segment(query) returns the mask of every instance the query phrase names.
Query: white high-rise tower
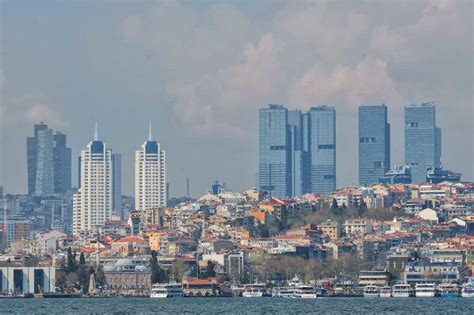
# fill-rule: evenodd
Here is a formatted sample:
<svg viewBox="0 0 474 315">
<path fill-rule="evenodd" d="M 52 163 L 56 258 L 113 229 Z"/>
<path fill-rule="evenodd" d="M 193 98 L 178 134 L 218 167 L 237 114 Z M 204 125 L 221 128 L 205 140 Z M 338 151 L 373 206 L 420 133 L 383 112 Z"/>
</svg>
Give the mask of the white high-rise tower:
<svg viewBox="0 0 474 315">
<path fill-rule="evenodd" d="M 73 234 L 77 235 L 81 232 L 91 230 L 99 226 L 103 226 L 107 220 L 111 217 L 113 209 L 113 178 L 114 174 L 113 169 L 113 165 L 112 150 L 107 148 L 104 142 L 99 140 L 96 123 L 94 139 L 87 145 L 86 149 L 82 150 L 79 161 L 80 165 L 79 182 L 79 188 L 78 193 L 73 195 Z"/>
<path fill-rule="evenodd" d="M 150 127 L 148 139 L 136 152 L 135 159 L 135 210 L 150 210 L 166 206 L 167 202 L 167 187 L 166 164 L 165 151 L 160 150 L 160 144 L 153 140 L 150 122 Z"/>
</svg>

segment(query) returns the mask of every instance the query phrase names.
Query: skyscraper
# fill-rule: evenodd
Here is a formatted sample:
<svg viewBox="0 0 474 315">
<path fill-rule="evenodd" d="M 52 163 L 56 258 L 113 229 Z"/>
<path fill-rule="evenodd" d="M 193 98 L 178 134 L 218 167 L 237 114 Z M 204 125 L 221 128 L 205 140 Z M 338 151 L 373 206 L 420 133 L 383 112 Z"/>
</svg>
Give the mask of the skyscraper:
<svg viewBox="0 0 474 315">
<path fill-rule="evenodd" d="M 335 108 L 327 106 L 312 107 L 310 111 L 304 114 L 298 110 L 289 111 L 281 105 L 268 105 L 267 108 L 260 109 L 260 119 L 259 176 L 260 190 L 272 196 L 284 197 L 289 196 L 300 196 L 306 192 L 328 194 L 336 189 L 336 159 L 335 143 L 336 139 L 335 122 Z"/>
<path fill-rule="evenodd" d="M 122 204 L 121 184 L 122 172 L 121 164 L 122 159 L 121 158 L 121 154 L 114 153 L 112 156 L 113 178 L 113 210 L 117 215 L 118 213 L 123 221 L 127 217 L 123 211 Z"/>
<path fill-rule="evenodd" d="M 368 185 L 377 183 L 379 178 L 383 177 L 390 168 L 390 127 L 387 116 L 387 107 L 384 105 L 378 105 L 374 106 L 359 106 L 359 181 L 360 185 Z"/>
<path fill-rule="evenodd" d="M 150 211 L 157 208 L 167 206 L 167 189 L 166 162 L 165 151 L 160 149 L 160 144 L 153 139 L 150 125 L 148 140 L 143 143 L 140 149 L 136 151 L 135 158 L 135 210 L 143 210 Z"/>
<path fill-rule="evenodd" d="M 441 129 L 436 126 L 436 109 L 433 103 L 426 103 L 419 105 L 409 105 L 405 107 L 405 164 L 411 167 L 412 179 L 413 183 L 426 182 L 427 168 L 437 167 L 441 167 Z"/>
<path fill-rule="evenodd" d="M 89 143 L 85 149 L 81 151 L 80 162 L 80 186 L 78 192 L 73 197 L 73 234 L 76 235 L 83 231 L 87 231 L 103 225 L 111 217 L 114 203 L 113 202 L 114 193 L 113 189 L 114 175 L 112 155 L 112 150 L 107 148 L 105 143 L 98 139 L 97 124 L 96 125 L 94 140 Z"/>
<path fill-rule="evenodd" d="M 303 123 L 304 127 L 303 138 L 307 143 L 305 146 L 308 151 L 307 162 L 304 162 L 307 166 L 308 177 L 306 183 L 310 193 L 319 193 L 327 195 L 336 189 L 336 113 L 334 107 L 323 105 L 322 106 L 312 107 L 308 113 L 304 117 Z"/>
<path fill-rule="evenodd" d="M 280 105 L 271 104 L 266 108 L 260 109 L 259 114 L 259 179 L 260 191 L 265 192 L 271 196 L 287 197 L 291 195 L 291 152 L 290 150 L 291 138 L 288 125 L 288 111 L 284 106 Z"/>
<path fill-rule="evenodd" d="M 28 180 L 28 193 L 31 195 L 45 195 L 54 193 L 53 162 L 53 133 L 52 129 L 49 129 L 47 125 L 42 122 L 34 126 L 34 137 L 27 137 L 27 158 Z"/>
<path fill-rule="evenodd" d="M 58 132 L 54 136 L 53 158 L 54 180 L 54 192 L 63 194 L 64 193 L 71 189 L 71 149 L 66 146 L 66 135 L 62 133 Z"/>
</svg>

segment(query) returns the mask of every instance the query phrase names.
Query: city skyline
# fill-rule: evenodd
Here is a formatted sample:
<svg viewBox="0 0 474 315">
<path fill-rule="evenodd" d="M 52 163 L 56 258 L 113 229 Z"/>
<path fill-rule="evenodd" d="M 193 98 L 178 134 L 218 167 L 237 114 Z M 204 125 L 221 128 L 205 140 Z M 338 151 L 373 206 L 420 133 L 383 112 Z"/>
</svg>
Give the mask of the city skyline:
<svg viewBox="0 0 474 315">
<path fill-rule="evenodd" d="M 462 140 L 473 133 L 472 69 L 472 23 L 470 2 L 450 2 L 418 1 L 400 6 L 393 3 L 382 4 L 391 13 L 390 17 L 380 15 L 381 4 L 365 2 L 355 5 L 348 2 L 323 4 L 313 3 L 258 4 L 252 5 L 210 2 L 199 7 L 179 2 L 152 4 L 76 4 L 77 11 L 61 3 L 33 5 L 33 10 L 12 2 L 2 2 L 3 42 L 1 73 L 2 78 L 0 181 L 6 192 L 27 193 L 24 141 L 33 123 L 45 120 L 52 129 L 64 131 L 74 158 L 89 139 L 93 121 L 100 121 L 104 137 L 114 150 L 122 154 L 124 194 L 133 195 L 133 161 L 137 143 L 142 143 L 143 132 L 139 126 L 153 119 L 158 140 L 168 151 L 171 196 L 186 195 L 186 178 L 190 179 L 191 195 L 200 195 L 216 177 L 228 183 L 230 188 L 237 191 L 253 186 L 258 164 L 258 124 L 255 111 L 266 103 L 281 103 L 305 111 L 315 104 L 330 104 L 337 109 L 337 152 L 349 151 L 352 156 L 337 154 L 338 186 L 358 184 L 357 148 L 357 109 L 360 104 L 387 104 L 392 128 L 392 165 L 404 165 L 404 105 L 436 100 L 439 127 L 443 129 L 443 167 L 464 173 L 463 180 L 473 179 L 473 144 Z M 73 166 L 73 183 L 77 183 L 77 168 Z M 326 34 L 344 34 L 343 40 Z M 182 42 L 189 42 L 189 49 L 182 50 Z M 15 36 L 15 29 L 21 29 L 23 36 Z M 167 33 L 177 34 L 172 38 L 162 37 Z M 83 23 L 83 14 L 89 17 L 88 23 Z"/>
</svg>

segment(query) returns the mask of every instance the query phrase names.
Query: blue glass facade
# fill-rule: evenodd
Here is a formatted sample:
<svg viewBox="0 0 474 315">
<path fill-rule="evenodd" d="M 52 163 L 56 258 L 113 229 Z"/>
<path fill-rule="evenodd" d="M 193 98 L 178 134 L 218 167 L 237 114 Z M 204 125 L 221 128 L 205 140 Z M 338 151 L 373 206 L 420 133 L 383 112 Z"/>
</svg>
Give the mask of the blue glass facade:
<svg viewBox="0 0 474 315">
<path fill-rule="evenodd" d="M 377 183 L 379 178 L 383 177 L 390 168 L 390 126 L 387 117 L 387 107 L 384 105 L 379 105 L 375 106 L 359 106 L 359 181 L 360 185 L 368 185 Z"/>
<path fill-rule="evenodd" d="M 307 163 L 309 167 L 308 171 L 309 179 L 307 180 L 309 185 L 309 192 L 327 195 L 334 191 L 336 187 L 336 113 L 334 107 L 326 106 L 322 106 L 312 107 L 305 118 L 306 118 L 304 137 L 308 142 L 307 146 L 308 150 Z"/>
<path fill-rule="evenodd" d="M 291 156 L 290 147 L 291 143 L 288 125 L 288 110 L 281 105 L 276 105 L 272 104 L 266 108 L 260 109 L 259 116 L 259 179 L 260 191 L 265 192 L 269 195 L 283 197 L 291 195 Z"/>
<path fill-rule="evenodd" d="M 411 170 L 413 183 L 425 182 L 427 170 L 429 168 L 441 166 L 441 130 L 436 125 L 436 107 L 431 103 L 417 105 L 409 105 L 405 107 L 405 164 L 409 166 Z"/>
</svg>

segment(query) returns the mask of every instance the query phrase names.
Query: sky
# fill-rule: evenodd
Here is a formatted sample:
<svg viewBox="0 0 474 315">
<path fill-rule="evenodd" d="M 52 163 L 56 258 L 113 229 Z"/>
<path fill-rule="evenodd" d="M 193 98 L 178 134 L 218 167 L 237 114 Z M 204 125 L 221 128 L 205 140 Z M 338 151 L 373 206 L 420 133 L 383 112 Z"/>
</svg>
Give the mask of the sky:
<svg viewBox="0 0 474 315">
<path fill-rule="evenodd" d="M 442 128 L 442 162 L 445 168 L 463 172 L 463 180 L 474 180 L 473 19 L 473 2 L 468 0 L 294 1 L 86 1 L 3 1 L 0 6 L 0 183 L 8 193 L 25 193 L 27 189 L 26 164 L 26 137 L 33 133 L 33 124 L 42 121 L 67 134 L 73 154 L 73 185 L 77 183 L 77 156 L 93 137 L 95 120 L 98 124 L 100 138 L 116 153 L 122 153 L 122 189 L 124 194 L 133 195 L 134 153 L 147 138 L 149 121 L 152 121 L 154 136 L 166 151 L 171 196 L 183 196 L 186 191 L 186 178 L 190 179 L 191 196 L 203 195 L 215 178 L 225 183 L 235 192 L 255 186 L 258 166 L 258 109 L 269 103 L 285 104 L 289 109 L 306 110 L 315 105 L 326 104 L 335 106 L 337 114 L 337 187 L 354 184 L 358 182 L 357 109 L 361 104 L 384 104 L 388 105 L 392 144 L 392 165 L 404 163 L 403 136 L 403 106 L 414 103 L 435 102 L 437 107 L 437 125 Z"/>
</svg>

